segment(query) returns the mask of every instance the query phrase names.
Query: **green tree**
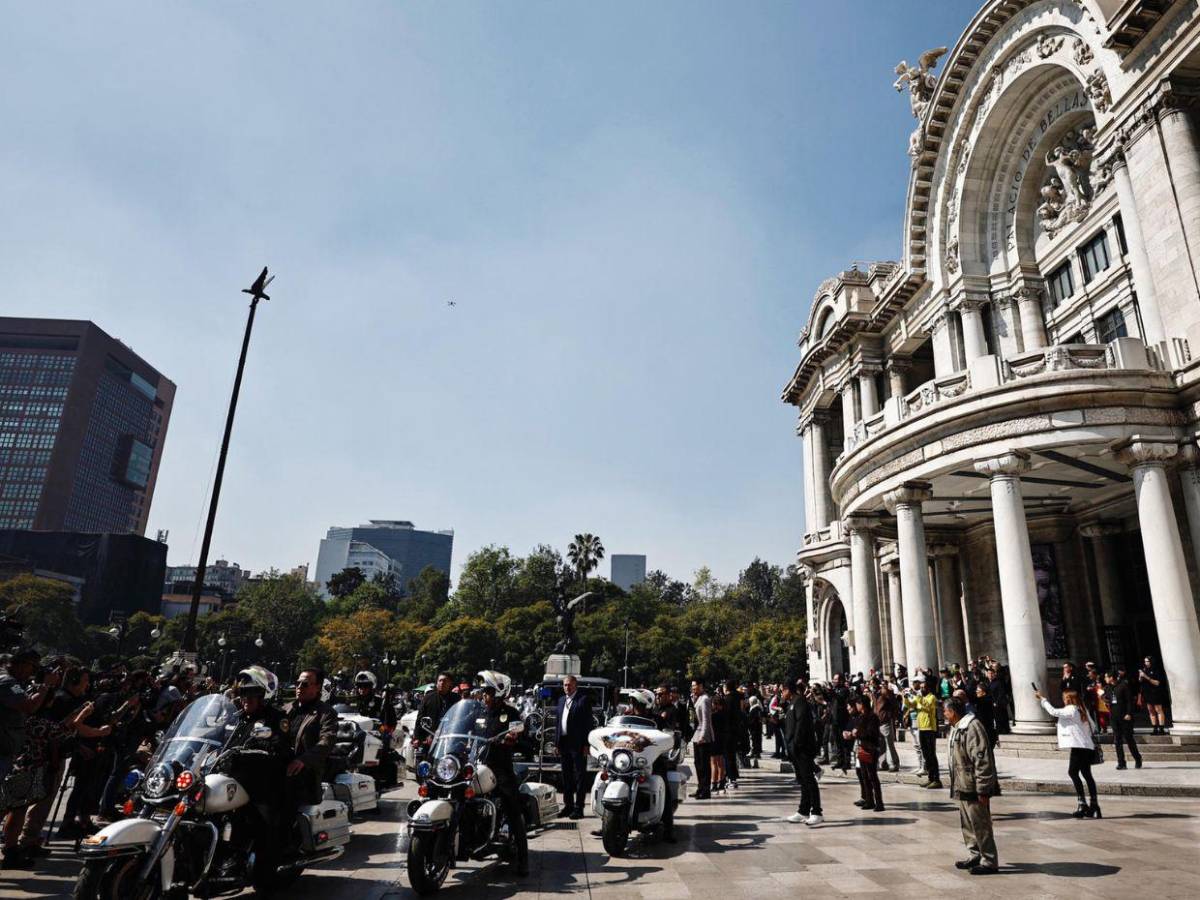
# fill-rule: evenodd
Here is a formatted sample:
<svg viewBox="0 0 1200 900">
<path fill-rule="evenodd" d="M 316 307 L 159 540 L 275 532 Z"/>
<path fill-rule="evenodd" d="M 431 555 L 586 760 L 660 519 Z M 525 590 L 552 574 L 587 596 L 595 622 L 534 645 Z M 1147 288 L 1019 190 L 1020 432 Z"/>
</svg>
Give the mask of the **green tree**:
<svg viewBox="0 0 1200 900">
<path fill-rule="evenodd" d="M 325 612 L 324 603 L 312 588 L 298 575 L 270 573 L 267 577 L 246 583 L 239 592 L 236 610 L 248 625 L 253 637 L 261 635 L 264 643 L 261 653 L 264 659 L 287 661 L 294 660 L 299 649 L 315 634 L 318 624 Z"/>
<path fill-rule="evenodd" d="M 568 557 L 585 589 L 588 576 L 597 567 L 605 555 L 605 549 L 598 537 L 589 533 L 576 534 L 574 540 L 568 545 Z"/>
<path fill-rule="evenodd" d="M 710 602 L 716 600 L 725 593 L 726 587 L 717 580 L 708 566 L 703 566 L 694 573 L 692 591 L 698 599 Z"/>
<path fill-rule="evenodd" d="M 455 594 L 456 608 L 462 615 L 495 619 L 508 609 L 519 605 L 517 593 L 516 577 L 521 565 L 521 560 L 512 556 L 508 548 L 490 545 L 474 552 L 467 559 L 459 578 Z"/>
<path fill-rule="evenodd" d="M 327 589 L 333 597 L 338 598 L 344 597 L 352 593 L 366 581 L 366 576 L 359 567 L 348 567 L 330 577 L 326 585 Z"/>
<path fill-rule="evenodd" d="M 21 624 L 25 641 L 45 653 L 68 653 L 90 658 L 92 645 L 76 612 L 74 604 L 74 593 L 71 587 L 60 581 L 22 574 L 0 584 L 0 611 Z"/>
<path fill-rule="evenodd" d="M 807 672 L 806 627 L 802 618 L 781 619 L 764 619 L 756 622 L 738 633 L 729 644 L 725 654 L 732 671 L 763 681 L 778 682 Z"/>
<path fill-rule="evenodd" d="M 527 604 L 550 600 L 556 592 L 564 566 L 561 554 L 553 548 L 544 544 L 538 546 L 526 557 L 520 563 L 516 576 L 516 590 L 521 602 Z"/>
<path fill-rule="evenodd" d="M 508 610 L 497 621 L 495 627 L 500 652 L 492 654 L 497 662 L 497 667 L 520 683 L 529 684 L 539 679 L 544 673 L 546 659 L 552 651 L 559 635 L 553 608 L 549 602 L 544 601 Z"/>
<path fill-rule="evenodd" d="M 406 596 L 400 600 L 397 609 L 398 616 L 414 622 L 431 622 L 441 608 L 446 605 L 450 587 L 450 579 L 447 574 L 431 566 L 426 566 L 417 576 L 409 582 Z"/>
<path fill-rule="evenodd" d="M 457 679 L 472 680 L 476 672 L 490 665 L 490 660 L 497 655 L 498 643 L 496 629 L 487 621 L 481 618 L 465 617 L 449 623 L 433 632 L 417 651 L 417 673 L 421 681 L 430 680 L 437 671 L 448 671 Z"/>
<path fill-rule="evenodd" d="M 737 584 L 739 604 L 757 615 L 774 609 L 780 589 L 782 570 L 778 567 L 769 564 L 756 557 L 739 575 Z"/>
</svg>

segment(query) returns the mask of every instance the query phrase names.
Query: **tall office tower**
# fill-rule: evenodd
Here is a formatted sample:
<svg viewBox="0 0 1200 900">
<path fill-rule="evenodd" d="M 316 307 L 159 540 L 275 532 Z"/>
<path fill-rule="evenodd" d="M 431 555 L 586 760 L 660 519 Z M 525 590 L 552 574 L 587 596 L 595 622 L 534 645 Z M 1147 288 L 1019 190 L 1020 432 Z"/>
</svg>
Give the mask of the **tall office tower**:
<svg viewBox="0 0 1200 900">
<path fill-rule="evenodd" d="M 624 554 L 614 554 L 610 557 L 611 571 L 611 582 L 627 592 L 635 585 L 645 581 L 647 559 L 646 555 Z"/>
<path fill-rule="evenodd" d="M 394 575 L 402 591 L 428 565 L 450 575 L 453 530 L 431 532 L 415 529 L 413 522 L 398 520 L 371 520 L 368 524 L 355 527 L 331 527 L 321 542 L 316 566 L 315 579 L 323 596 L 329 597 L 327 583 L 332 576 L 349 567 L 360 567 L 368 576 L 377 573 Z"/>
<path fill-rule="evenodd" d="M 0 529 L 30 529 L 51 531 L 144 534 L 176 386 L 118 340 L 88 321 L 0 317 Z"/>
</svg>

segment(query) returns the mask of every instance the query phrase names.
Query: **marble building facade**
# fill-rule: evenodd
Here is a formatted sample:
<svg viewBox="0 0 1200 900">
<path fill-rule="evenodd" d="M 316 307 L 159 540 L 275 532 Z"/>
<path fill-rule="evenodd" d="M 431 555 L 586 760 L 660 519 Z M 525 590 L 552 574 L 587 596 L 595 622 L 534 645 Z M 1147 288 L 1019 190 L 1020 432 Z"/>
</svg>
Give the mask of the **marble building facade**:
<svg viewBox="0 0 1200 900">
<path fill-rule="evenodd" d="M 912 669 L 991 654 L 1011 666 L 1019 732 L 1053 731 L 1027 685 L 1052 686 L 1062 660 L 1138 665 L 1143 655 L 1156 656 L 1170 679 L 1176 736 L 1200 735 L 1200 563 L 1200 347 L 1200 10 L 1193 0 L 988 0 L 956 43 L 897 66 L 896 89 L 908 96 L 915 127 L 907 142 L 911 162 L 900 261 L 855 266 L 820 284 L 799 342 L 800 360 L 782 398 L 798 408 L 805 483 L 805 530 L 797 560 L 808 581 L 810 671 L 816 677 L 901 663 Z"/>
</svg>

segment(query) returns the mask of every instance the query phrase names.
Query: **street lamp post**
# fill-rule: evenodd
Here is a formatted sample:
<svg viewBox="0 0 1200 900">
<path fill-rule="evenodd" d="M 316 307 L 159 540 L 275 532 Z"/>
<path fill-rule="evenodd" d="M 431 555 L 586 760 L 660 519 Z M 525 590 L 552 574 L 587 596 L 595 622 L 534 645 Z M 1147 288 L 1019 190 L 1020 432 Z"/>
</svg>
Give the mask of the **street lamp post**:
<svg viewBox="0 0 1200 900">
<path fill-rule="evenodd" d="M 627 625 L 625 628 L 625 645 L 624 664 L 623 668 L 624 672 L 624 687 L 628 689 L 629 663 L 629 629 Z"/>
<path fill-rule="evenodd" d="M 219 672 L 222 683 L 226 676 L 227 649 L 227 639 L 224 633 L 218 639 L 217 644 L 221 651 L 221 659 Z"/>
<path fill-rule="evenodd" d="M 207 566 L 208 557 L 236 409 L 257 305 L 260 300 L 269 298 L 263 291 L 273 278 L 267 278 L 267 271 L 265 267 L 254 284 L 243 292 L 251 295 L 248 315 L 224 430 L 199 559 L 195 575 L 189 612 L 181 649 L 185 653 L 195 654 L 196 646 L 196 624 Z"/>
</svg>

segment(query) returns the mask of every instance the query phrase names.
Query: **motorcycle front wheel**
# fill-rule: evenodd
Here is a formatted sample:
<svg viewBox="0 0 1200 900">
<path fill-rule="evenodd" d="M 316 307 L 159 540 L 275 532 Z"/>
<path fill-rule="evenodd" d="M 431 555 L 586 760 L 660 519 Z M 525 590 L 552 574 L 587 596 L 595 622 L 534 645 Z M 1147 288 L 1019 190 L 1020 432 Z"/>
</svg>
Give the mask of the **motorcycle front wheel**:
<svg viewBox="0 0 1200 900">
<path fill-rule="evenodd" d="M 613 857 L 620 858 L 625 854 L 629 833 L 629 827 L 622 810 L 604 817 L 602 825 L 602 842 L 607 853 Z"/>
<path fill-rule="evenodd" d="M 157 866 L 146 883 L 138 884 L 137 879 L 143 860 L 140 855 L 109 861 L 86 862 L 78 877 L 73 893 L 73 900 L 157 900 L 161 895 L 161 883 Z"/>
<path fill-rule="evenodd" d="M 444 831 L 439 833 L 427 832 L 414 832 L 407 856 L 407 870 L 411 887 L 420 895 L 424 896 L 436 892 L 442 885 L 448 873 L 450 862 L 450 853 L 448 847 L 448 832 Z"/>
</svg>

